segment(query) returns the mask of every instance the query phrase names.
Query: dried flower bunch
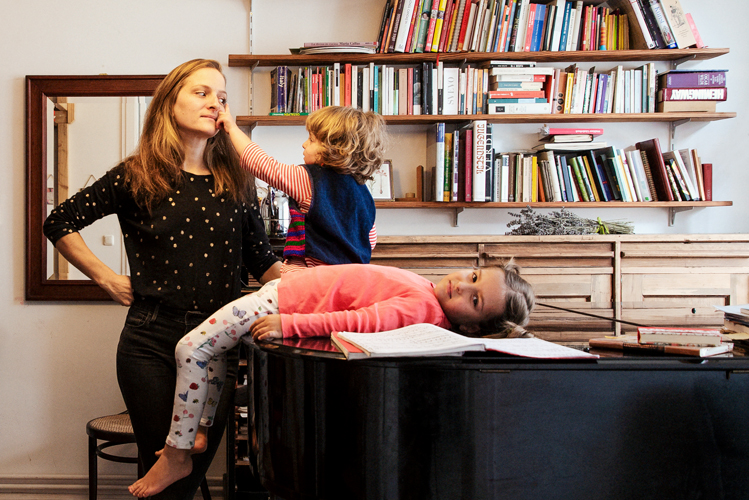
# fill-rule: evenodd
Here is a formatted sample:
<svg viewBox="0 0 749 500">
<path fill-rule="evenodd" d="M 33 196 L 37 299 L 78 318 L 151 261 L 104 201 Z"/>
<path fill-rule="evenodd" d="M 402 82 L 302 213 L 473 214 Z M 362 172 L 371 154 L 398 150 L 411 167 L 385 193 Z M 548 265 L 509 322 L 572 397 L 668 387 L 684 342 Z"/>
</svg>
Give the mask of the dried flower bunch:
<svg viewBox="0 0 749 500">
<path fill-rule="evenodd" d="M 506 224 L 513 230 L 506 233 L 512 235 L 564 235 L 601 234 L 632 234 L 634 230 L 632 223 L 627 221 L 613 221 L 609 222 L 603 221 L 599 218 L 596 220 L 579 217 L 563 208 L 559 211 L 554 211 L 546 215 L 536 213 L 528 206 L 520 211 L 520 214 L 509 212 L 517 219 Z"/>
</svg>

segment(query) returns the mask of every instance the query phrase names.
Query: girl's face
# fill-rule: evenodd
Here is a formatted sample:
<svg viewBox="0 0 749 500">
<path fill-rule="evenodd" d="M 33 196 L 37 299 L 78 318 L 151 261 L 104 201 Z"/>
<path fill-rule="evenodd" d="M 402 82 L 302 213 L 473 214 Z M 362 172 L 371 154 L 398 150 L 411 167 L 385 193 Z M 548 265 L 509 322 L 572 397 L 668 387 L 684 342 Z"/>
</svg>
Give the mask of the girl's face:
<svg viewBox="0 0 749 500">
<path fill-rule="evenodd" d="M 316 137 L 310 132 L 309 137 L 303 144 L 303 150 L 304 148 L 303 156 L 305 164 L 315 164 L 322 165 L 322 153 L 324 149 L 322 145 Z"/>
<path fill-rule="evenodd" d="M 178 94 L 174 106 L 173 111 L 176 122 L 183 140 L 197 139 L 206 140 L 212 137 L 218 132 L 217 121 L 219 111 L 223 111 L 227 96 L 224 77 L 220 72 L 212 68 L 203 68 L 196 71 L 186 79 L 182 88 Z"/>
<path fill-rule="evenodd" d="M 446 276 L 435 286 L 434 293 L 447 317 L 453 325 L 458 325 L 464 333 L 475 333 L 480 329 L 479 324 L 483 321 L 499 316 L 504 312 L 505 303 L 505 281 L 504 272 L 498 268 L 487 268 L 485 269 L 473 269 L 457 271 Z"/>
</svg>

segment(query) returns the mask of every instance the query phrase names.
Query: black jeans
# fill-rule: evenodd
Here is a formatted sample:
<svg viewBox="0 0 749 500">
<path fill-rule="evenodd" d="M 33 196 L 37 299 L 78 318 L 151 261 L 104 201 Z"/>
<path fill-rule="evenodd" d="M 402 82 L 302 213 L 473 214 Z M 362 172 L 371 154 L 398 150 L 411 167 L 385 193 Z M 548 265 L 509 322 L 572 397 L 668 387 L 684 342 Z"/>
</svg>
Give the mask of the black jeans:
<svg viewBox="0 0 749 500">
<path fill-rule="evenodd" d="M 120 339 L 117 355 L 117 373 L 120 389 L 131 418 L 144 470 L 149 470 L 156 460 L 155 452 L 163 448 L 170 427 L 176 379 L 175 345 L 184 335 L 202 322 L 213 311 L 206 313 L 175 310 L 137 300 L 130 308 Z M 208 451 L 193 456 L 193 470 L 191 475 L 175 483 L 153 498 L 163 500 L 191 500 L 200 485 L 220 443 L 233 402 L 237 371 L 238 349 L 233 349 L 227 354 L 228 360 L 226 382 L 223 389 L 213 426 L 208 429 Z"/>
</svg>

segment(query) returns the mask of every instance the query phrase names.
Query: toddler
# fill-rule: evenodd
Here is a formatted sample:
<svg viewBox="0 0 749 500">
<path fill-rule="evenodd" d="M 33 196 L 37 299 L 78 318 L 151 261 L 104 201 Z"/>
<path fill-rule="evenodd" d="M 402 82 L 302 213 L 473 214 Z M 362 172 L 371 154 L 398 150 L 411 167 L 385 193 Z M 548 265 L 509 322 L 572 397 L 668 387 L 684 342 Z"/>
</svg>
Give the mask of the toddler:
<svg viewBox="0 0 749 500">
<path fill-rule="evenodd" d="M 171 429 L 158 461 L 145 477 L 130 486 L 130 492 L 139 497 L 153 495 L 190 472 L 192 464 L 190 455 L 204 447 L 204 427 L 209 426 L 221 386 L 212 379 L 222 376 L 218 361 L 248 333 L 256 340 L 273 338 L 327 336 L 333 331 L 374 332 L 389 330 L 417 323 L 430 323 L 446 328 L 452 328 L 469 335 L 499 331 L 509 337 L 523 336 L 535 300 L 532 288 L 519 274 L 519 268 L 511 262 L 503 266 L 460 270 L 447 275 L 436 285 L 425 278 L 407 270 L 393 267 L 355 264 L 316 267 L 302 272 L 284 274 L 282 278 L 270 282 L 257 292 L 238 299 L 222 308 L 180 340 L 176 349 L 178 372 Z M 194 444 L 200 426 L 201 445 Z"/>
<path fill-rule="evenodd" d="M 287 194 L 290 199 L 290 224 L 284 250 L 284 265 L 282 272 L 324 264 L 369 263 L 376 240 L 374 201 L 365 183 L 382 164 L 384 156 L 386 129 L 383 118 L 373 112 L 363 112 L 350 107 L 330 106 L 318 110 L 307 116 L 306 127 L 310 137 L 302 144 L 305 165 L 290 165 L 279 163 L 269 156 L 234 124 L 228 105 L 219 115 L 218 122 L 228 134 L 236 151 L 241 155 L 241 165 L 256 177 Z"/>
</svg>

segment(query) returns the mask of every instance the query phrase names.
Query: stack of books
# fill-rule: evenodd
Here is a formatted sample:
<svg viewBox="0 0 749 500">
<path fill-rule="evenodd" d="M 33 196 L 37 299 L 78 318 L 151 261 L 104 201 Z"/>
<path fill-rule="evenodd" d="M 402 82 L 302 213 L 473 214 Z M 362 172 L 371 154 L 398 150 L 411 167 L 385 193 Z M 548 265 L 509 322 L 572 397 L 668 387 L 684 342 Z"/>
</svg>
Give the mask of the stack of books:
<svg viewBox="0 0 749 500">
<path fill-rule="evenodd" d="M 724 325 L 722 329 L 723 334 L 731 340 L 735 346 L 735 350 L 746 354 L 749 349 L 749 304 L 733 306 L 717 306 L 715 308 L 724 312 Z"/>
<path fill-rule="evenodd" d="M 712 329 L 649 327 L 638 327 L 637 335 L 628 335 L 589 339 L 589 345 L 596 348 L 615 349 L 634 352 L 657 353 L 705 357 L 731 352 L 734 347 L 734 343 L 725 341 L 720 331 Z"/>
<path fill-rule="evenodd" d="M 300 48 L 291 48 L 289 49 L 292 54 L 320 54 L 343 53 L 373 54 L 377 52 L 377 42 L 307 42 Z"/>
<path fill-rule="evenodd" d="M 552 109 L 552 102 L 554 83 L 554 67 L 537 67 L 534 62 L 489 61 L 484 67 L 488 72 L 488 114 L 550 114 Z"/>
<path fill-rule="evenodd" d="M 539 140 L 542 143 L 532 148 L 535 150 L 547 150 L 572 151 L 594 149 L 606 147 L 606 142 L 593 140 L 604 133 L 602 128 L 561 128 L 544 126 L 539 131 Z"/>
<path fill-rule="evenodd" d="M 716 112 L 716 102 L 727 101 L 726 74 L 727 70 L 669 70 L 658 75 L 657 112 Z"/>
</svg>

